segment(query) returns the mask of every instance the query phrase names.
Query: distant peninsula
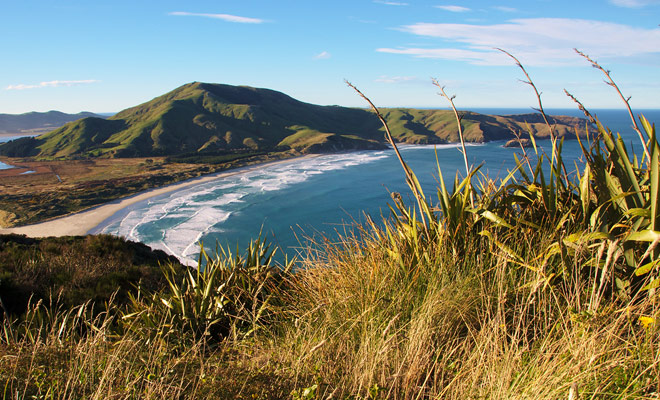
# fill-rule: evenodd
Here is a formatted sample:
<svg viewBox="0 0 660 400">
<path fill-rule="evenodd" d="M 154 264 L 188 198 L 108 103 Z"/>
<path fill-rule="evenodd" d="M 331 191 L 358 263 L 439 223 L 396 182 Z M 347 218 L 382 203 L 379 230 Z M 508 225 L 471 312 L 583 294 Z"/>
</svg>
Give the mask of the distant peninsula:
<svg viewBox="0 0 660 400">
<path fill-rule="evenodd" d="M 37 135 L 49 132 L 67 123 L 88 117 L 103 118 L 105 116 L 88 112 L 83 112 L 75 114 L 69 114 L 58 111 L 49 111 L 47 112 L 32 112 L 20 114 L 0 114 L 0 134 L 15 135 Z"/>
<path fill-rule="evenodd" d="M 143 104 L 124 110 L 109 118 L 86 116 L 40 136 L 17 139 L 0 146 L 0 156 L 28 158 L 35 160 L 61 160 L 72 159 L 218 155 L 260 151 L 265 152 L 291 151 L 302 154 L 386 148 L 384 133 L 379 121 L 370 110 L 335 106 L 322 106 L 302 102 L 280 92 L 252 87 L 192 82 Z M 451 111 L 432 109 L 386 108 L 382 110 L 397 142 L 415 144 L 438 144 L 458 141 L 455 118 Z M 492 116 L 462 111 L 462 121 L 466 140 L 470 142 L 483 142 L 513 139 L 516 133 L 530 131 L 539 138 L 548 137 L 548 130 L 539 114 Z M 575 136 L 576 129 L 584 131 L 585 119 L 555 115 L 551 120 L 559 136 Z"/>
</svg>

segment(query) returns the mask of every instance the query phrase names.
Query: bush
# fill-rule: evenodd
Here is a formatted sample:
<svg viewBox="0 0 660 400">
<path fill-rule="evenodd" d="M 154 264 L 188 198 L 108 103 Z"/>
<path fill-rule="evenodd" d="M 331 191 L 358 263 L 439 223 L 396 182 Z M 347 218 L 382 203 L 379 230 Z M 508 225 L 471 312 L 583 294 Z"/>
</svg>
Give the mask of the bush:
<svg viewBox="0 0 660 400">
<path fill-rule="evenodd" d="M 247 337 L 253 334 L 275 318 L 284 287 L 292 264 L 287 262 L 284 266 L 275 265 L 273 260 L 274 250 L 259 238 L 251 242 L 244 255 L 233 255 L 229 250 L 217 249 L 214 256 L 209 256 L 202 246 L 198 266 L 179 274 L 172 264 L 165 264 L 160 268 L 168 284 L 164 290 L 131 296 L 131 308 L 123 318 L 129 330 L 136 330 L 151 340 L 162 338 L 169 339 L 169 335 L 176 335 L 175 340 L 191 340 L 208 339 L 212 344 L 230 336 L 235 339 Z"/>
<path fill-rule="evenodd" d="M 138 285 L 155 291 L 167 283 L 159 269 L 159 264 L 167 262 L 177 271 L 181 271 L 182 267 L 176 258 L 158 250 L 154 251 L 144 244 L 127 241 L 121 238 L 105 235 L 53 238 L 30 238 L 20 235 L 0 235 L 0 300 L 6 313 L 19 315 L 25 312 L 30 297 L 35 302 L 56 303 L 66 309 L 91 301 L 100 309 L 115 294 L 117 304 L 125 304 L 128 300 L 128 293 L 135 290 Z"/>
</svg>

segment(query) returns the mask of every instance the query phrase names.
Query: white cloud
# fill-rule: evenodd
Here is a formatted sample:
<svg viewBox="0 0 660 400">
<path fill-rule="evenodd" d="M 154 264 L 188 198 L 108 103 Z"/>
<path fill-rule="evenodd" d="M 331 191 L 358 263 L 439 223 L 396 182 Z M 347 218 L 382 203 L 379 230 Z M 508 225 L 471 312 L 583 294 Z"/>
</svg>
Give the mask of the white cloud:
<svg viewBox="0 0 660 400">
<path fill-rule="evenodd" d="M 215 19 L 219 19 L 224 21 L 237 23 L 256 24 L 260 24 L 266 22 L 261 19 L 245 17 L 226 14 L 199 13 L 181 12 L 171 12 L 167 15 L 178 16 L 190 16 L 210 18 Z"/>
<path fill-rule="evenodd" d="M 407 6 L 410 4 L 403 2 L 390 1 L 382 0 L 374 0 L 374 3 L 383 4 L 393 6 Z"/>
<path fill-rule="evenodd" d="M 401 30 L 417 35 L 441 39 L 445 44 L 437 48 L 379 48 L 379 52 L 410 55 L 422 58 L 433 58 L 465 61 L 473 64 L 488 65 L 508 65 L 510 60 L 492 48 L 499 47 L 511 52 L 527 65 L 568 65 L 582 62 L 571 49 L 578 48 L 596 58 L 609 57 L 630 57 L 660 52 L 660 28 L 647 29 L 612 23 L 588 20 L 552 18 L 538 18 L 534 19 L 516 19 L 503 24 L 492 25 L 419 23 L 402 27 Z"/>
<path fill-rule="evenodd" d="M 436 8 L 442 9 L 446 11 L 455 12 L 459 13 L 462 12 L 466 12 L 471 11 L 471 9 L 465 7 L 453 5 L 444 5 L 442 6 L 433 6 Z"/>
<path fill-rule="evenodd" d="M 376 51 L 384 53 L 410 55 L 419 58 L 426 58 L 441 59 L 465 61 L 473 64 L 482 65 L 506 65 L 506 58 L 502 57 L 501 53 L 494 51 L 484 51 L 480 52 L 469 50 L 450 48 L 435 48 L 431 49 L 419 48 L 401 48 L 397 49 L 389 48 L 380 48 Z"/>
<path fill-rule="evenodd" d="M 519 12 L 519 10 L 515 8 L 511 7 L 503 6 L 493 6 L 492 8 L 499 11 L 511 13 Z"/>
<path fill-rule="evenodd" d="M 375 80 L 377 82 L 394 84 L 401 83 L 416 81 L 418 80 L 418 78 L 413 76 L 392 76 L 394 77 L 386 76 L 382 76 Z"/>
<path fill-rule="evenodd" d="M 322 52 L 314 56 L 314 59 L 320 60 L 321 59 L 327 59 L 331 58 L 331 54 L 329 52 L 325 51 Z"/>
<path fill-rule="evenodd" d="M 100 81 L 96 80 L 85 80 L 63 81 L 57 81 L 53 81 L 41 82 L 38 84 L 25 84 L 9 85 L 5 90 L 22 90 L 39 88 L 52 87 L 66 87 L 82 85 L 96 83 Z"/>
<path fill-rule="evenodd" d="M 660 4 L 660 0 L 610 0 L 610 4 L 611 3 L 617 6 L 629 8 L 639 8 L 644 7 L 648 5 L 655 5 Z"/>
</svg>

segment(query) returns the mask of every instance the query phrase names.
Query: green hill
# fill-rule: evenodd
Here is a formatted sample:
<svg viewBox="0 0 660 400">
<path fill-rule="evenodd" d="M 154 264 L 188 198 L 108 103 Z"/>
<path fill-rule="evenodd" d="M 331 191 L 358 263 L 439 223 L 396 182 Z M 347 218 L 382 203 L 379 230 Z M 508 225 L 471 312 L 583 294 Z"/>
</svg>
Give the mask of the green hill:
<svg viewBox="0 0 660 400">
<path fill-rule="evenodd" d="M 0 155 L 15 157 L 35 157 L 41 159 L 56 159 L 96 157 L 143 157 L 198 153 L 222 154 L 249 150 L 270 151 L 294 150 L 302 153 L 384 148 L 384 131 L 373 113 L 367 110 L 334 106 L 321 106 L 301 102 L 277 91 L 248 87 L 194 82 L 183 86 L 141 105 L 127 109 L 107 119 L 91 117 L 69 123 L 56 130 L 35 138 L 23 138 L 0 146 Z M 384 114 L 392 128 L 396 140 L 409 143 L 444 143 L 458 140 L 453 113 L 445 110 L 385 109 Z M 467 140 L 477 142 L 513 138 L 512 131 L 523 131 L 526 118 L 514 117 L 489 116 L 468 112 L 463 119 Z M 585 123 L 578 118 L 562 117 L 556 121 L 563 134 Z M 534 131 L 545 132 L 535 126 L 533 114 L 528 119 Z"/>
</svg>

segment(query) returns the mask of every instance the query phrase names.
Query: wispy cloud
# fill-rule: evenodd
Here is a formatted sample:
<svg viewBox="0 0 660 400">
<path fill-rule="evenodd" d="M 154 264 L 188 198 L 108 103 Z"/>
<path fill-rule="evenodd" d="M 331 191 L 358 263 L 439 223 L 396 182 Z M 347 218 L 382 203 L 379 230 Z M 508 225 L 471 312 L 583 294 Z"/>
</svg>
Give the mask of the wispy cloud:
<svg viewBox="0 0 660 400">
<path fill-rule="evenodd" d="M 329 52 L 325 51 L 322 52 L 314 56 L 314 59 L 319 60 L 323 59 L 327 59 L 331 58 L 331 54 Z"/>
<path fill-rule="evenodd" d="M 41 82 L 38 84 L 23 84 L 9 85 L 5 90 L 21 90 L 41 88 L 52 87 L 66 87 L 82 85 L 90 84 L 99 82 L 101 81 L 95 80 L 83 80 L 63 81 L 59 81 L 58 80 L 54 81 Z"/>
<path fill-rule="evenodd" d="M 379 52 L 410 55 L 415 57 L 459 60 L 481 65 L 507 65 L 511 61 L 492 48 L 498 47 L 503 48 L 513 53 L 527 65 L 565 65 L 580 62 L 572 50 L 575 46 L 595 57 L 628 57 L 660 53 L 660 28 L 646 29 L 619 24 L 588 20 L 551 18 L 538 18 L 534 19 L 516 19 L 504 24 L 489 25 L 420 23 L 402 27 L 401 30 L 417 35 L 441 39 L 445 44 L 438 48 L 379 48 Z M 605 36 L 608 40 L 602 41 Z"/>
<path fill-rule="evenodd" d="M 392 76 L 392 77 L 384 75 L 374 80 L 377 82 L 393 84 L 403 83 L 410 82 L 418 81 L 419 79 L 417 77 L 411 76 Z"/>
<path fill-rule="evenodd" d="M 464 7 L 455 5 L 438 5 L 433 7 L 441 9 L 447 11 L 460 13 L 461 12 L 467 12 L 472 10 L 469 8 Z"/>
<path fill-rule="evenodd" d="M 656 5 L 660 4 L 660 0 L 610 0 L 610 4 L 611 3 L 617 6 L 629 8 L 641 8 L 650 5 Z"/>
<path fill-rule="evenodd" d="M 410 4 L 403 2 L 392 1 L 382 0 L 374 0 L 374 3 L 383 4 L 393 6 L 407 6 Z"/>
<path fill-rule="evenodd" d="M 396 48 L 378 48 L 378 52 L 394 54 L 409 55 L 419 58 L 427 58 L 465 61 L 477 65 L 505 65 L 506 60 L 500 53 L 493 51 L 486 51 L 480 52 L 469 50 L 450 48 Z"/>
<path fill-rule="evenodd" d="M 511 7 L 503 6 L 493 6 L 492 9 L 493 9 L 504 12 L 512 13 L 519 12 L 519 10 L 515 8 Z"/>
<path fill-rule="evenodd" d="M 171 12 L 167 15 L 176 16 L 188 16 L 209 18 L 222 20 L 228 22 L 250 24 L 260 24 L 266 21 L 262 19 L 238 16 L 227 14 L 199 13 L 183 12 Z"/>
</svg>

